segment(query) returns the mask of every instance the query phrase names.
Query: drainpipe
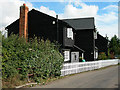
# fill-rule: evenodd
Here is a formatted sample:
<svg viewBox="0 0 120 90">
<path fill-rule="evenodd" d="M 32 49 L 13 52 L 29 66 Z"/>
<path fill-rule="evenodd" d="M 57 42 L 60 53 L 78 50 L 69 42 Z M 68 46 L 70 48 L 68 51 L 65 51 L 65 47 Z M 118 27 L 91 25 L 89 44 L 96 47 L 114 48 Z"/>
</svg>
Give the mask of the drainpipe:
<svg viewBox="0 0 120 90">
<path fill-rule="evenodd" d="M 95 35 L 95 30 L 93 30 L 93 52 L 94 62 L 96 60 L 95 57 L 95 40 L 94 33 Z"/>
<path fill-rule="evenodd" d="M 59 36 L 58 25 L 58 15 L 56 15 L 56 20 L 57 18 L 56 22 L 57 28 L 57 42 L 59 40 Z"/>
<path fill-rule="evenodd" d="M 95 45 L 96 47 L 95 42 L 96 37 L 95 39 L 95 33 L 97 33 L 97 29 L 95 27 L 95 30 L 93 31 L 94 41 L 93 39 L 94 49 L 94 62 L 96 59 L 96 50 Z"/>
</svg>

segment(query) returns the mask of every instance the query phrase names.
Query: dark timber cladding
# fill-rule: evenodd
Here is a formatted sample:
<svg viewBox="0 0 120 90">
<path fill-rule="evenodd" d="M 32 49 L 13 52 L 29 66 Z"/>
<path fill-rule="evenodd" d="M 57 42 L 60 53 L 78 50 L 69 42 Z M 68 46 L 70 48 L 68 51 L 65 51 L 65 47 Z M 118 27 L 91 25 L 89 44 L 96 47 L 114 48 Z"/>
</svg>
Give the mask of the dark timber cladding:
<svg viewBox="0 0 120 90">
<path fill-rule="evenodd" d="M 42 13 L 38 11 L 33 9 L 34 10 L 29 11 L 28 16 L 28 31 L 29 35 L 28 33 L 29 38 L 33 38 L 34 36 L 34 35 L 41 38 L 46 39 L 44 40 L 48 39 L 52 41 L 56 40 L 54 41 L 56 41 L 57 37 L 56 24 L 53 24 L 53 21 L 56 22 L 56 18 L 50 16 Z"/>
<path fill-rule="evenodd" d="M 87 61 L 93 61 L 94 59 L 94 45 L 93 32 L 92 30 L 83 30 L 81 31 L 77 30 L 76 33 L 75 40 L 75 44 L 80 47 L 84 50 L 85 50 L 84 56 Z"/>
<path fill-rule="evenodd" d="M 17 19 L 17 20 L 5 28 L 6 29 L 8 30 L 8 35 L 9 37 L 12 33 L 15 34 L 19 34 L 19 19 Z"/>
<path fill-rule="evenodd" d="M 66 37 L 66 28 L 70 27 L 72 28 L 70 25 L 65 22 L 63 22 L 63 21 L 48 15 L 36 10 L 32 9 L 33 10 L 29 11 L 28 16 L 28 28 L 29 38 L 34 36 L 34 35 L 41 38 L 44 38 L 45 40 L 48 39 L 53 42 L 56 41 L 63 46 L 64 44 L 64 46 L 68 46 L 72 47 L 74 43 L 74 40 L 72 40 Z"/>
<path fill-rule="evenodd" d="M 76 52 L 80 52 L 81 55 L 83 52 L 83 51 L 79 46 L 79 49 L 77 45 L 75 48 L 74 44 L 75 36 L 75 29 L 67 23 L 63 21 L 43 13 L 34 9 L 32 9 L 32 10 L 28 12 L 28 41 L 30 38 L 34 38 L 34 36 L 36 36 L 44 39 L 44 40 L 48 39 L 52 42 L 59 41 L 57 42 L 61 45 L 60 50 L 60 51 L 64 56 L 64 51 L 69 51 L 69 55 L 65 55 L 68 56 L 70 58 L 71 58 L 71 53 L 73 50 L 76 54 Z M 8 29 L 8 35 L 9 37 L 11 33 L 18 34 L 19 32 L 19 19 L 17 20 L 5 28 Z M 72 30 L 72 37 L 69 35 L 68 34 L 68 29 Z M 67 60 L 68 60 L 69 63 L 70 61 L 70 59 L 66 59 Z M 68 54 L 67 52 L 65 53 Z"/>
<path fill-rule="evenodd" d="M 108 40 L 104 37 L 97 33 L 97 39 L 95 40 L 95 44 L 98 49 L 98 52 L 101 53 L 101 52 L 105 52 L 106 55 L 108 55 Z"/>
<path fill-rule="evenodd" d="M 45 40 L 48 39 L 53 42 L 55 41 L 58 41 L 58 44 L 59 42 L 62 46 L 65 45 L 63 46 L 68 46 L 73 47 L 74 43 L 74 38 L 73 40 L 69 38 L 67 38 L 66 33 L 67 35 L 66 30 L 68 28 L 73 28 L 70 25 L 65 22 L 61 21 L 63 20 L 58 20 L 58 21 L 57 23 L 57 19 L 53 17 L 48 15 L 36 10 L 32 9 L 32 10 L 28 12 L 28 38 L 33 38 L 35 36 L 45 39 Z M 18 34 L 19 32 L 19 19 L 17 20 L 5 28 L 8 29 L 8 35 L 9 37 L 11 33 Z M 58 36 L 58 40 L 57 40 L 57 36 Z M 57 33 L 58 31 L 58 34 Z"/>
<path fill-rule="evenodd" d="M 41 12 L 34 9 L 32 9 L 32 10 L 28 12 L 28 22 L 25 23 L 28 25 L 28 41 L 30 38 L 34 38 L 34 36 L 39 37 L 45 40 L 48 39 L 52 42 L 56 42 L 57 41 L 60 45 L 60 51 L 64 56 L 64 61 L 69 63 L 72 57 L 72 62 L 78 62 L 79 60 L 79 56 L 85 57 L 85 58 L 87 61 L 94 60 L 94 49 L 95 45 L 94 40 L 94 32 L 95 28 L 94 23 L 94 18 L 90 18 L 74 19 L 62 20 L 58 19 L 58 16 L 54 17 L 53 17 Z M 20 21 L 19 19 L 17 20 L 5 28 L 8 29 L 8 35 L 9 37 L 11 33 L 15 34 L 19 34 L 19 21 Z"/>
<path fill-rule="evenodd" d="M 94 51 L 95 47 L 94 49 L 95 45 L 94 32 L 95 31 L 94 18 L 79 18 L 77 19 L 65 19 L 64 21 L 71 25 L 74 29 L 75 27 L 75 34 L 76 32 L 75 39 L 75 45 L 76 45 L 85 51 L 84 56 L 84 57 L 86 60 L 87 61 L 93 61 L 94 59 Z"/>
</svg>

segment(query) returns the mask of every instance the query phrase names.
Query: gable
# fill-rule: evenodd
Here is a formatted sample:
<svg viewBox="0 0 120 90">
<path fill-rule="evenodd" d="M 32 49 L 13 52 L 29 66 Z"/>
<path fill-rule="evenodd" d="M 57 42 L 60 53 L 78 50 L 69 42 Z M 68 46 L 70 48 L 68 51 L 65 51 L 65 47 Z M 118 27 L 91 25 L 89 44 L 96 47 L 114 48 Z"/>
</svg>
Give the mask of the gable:
<svg viewBox="0 0 120 90">
<path fill-rule="evenodd" d="M 97 32 L 98 39 L 99 39 L 107 43 L 109 41 L 107 39 L 98 33 Z"/>
</svg>

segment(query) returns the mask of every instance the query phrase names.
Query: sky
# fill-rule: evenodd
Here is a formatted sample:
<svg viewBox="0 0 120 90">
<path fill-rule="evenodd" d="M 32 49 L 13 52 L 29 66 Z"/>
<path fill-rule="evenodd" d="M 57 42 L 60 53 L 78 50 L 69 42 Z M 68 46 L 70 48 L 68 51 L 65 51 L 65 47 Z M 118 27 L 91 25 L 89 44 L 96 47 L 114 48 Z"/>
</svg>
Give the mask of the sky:
<svg viewBox="0 0 120 90">
<path fill-rule="evenodd" d="M 29 7 L 29 11 L 34 8 L 35 9 L 47 14 L 51 16 L 56 17 L 57 14 L 59 18 L 60 19 L 64 19 L 77 18 L 94 17 L 95 19 L 95 25 L 97 29 L 97 30 L 101 35 L 106 36 L 106 33 L 109 38 L 109 39 L 115 35 L 119 36 L 118 35 L 118 3 L 117 1 L 111 2 L 92 2 L 87 2 L 76 0 L 70 0 L 64 1 L 66 0 L 49 1 L 49 2 L 45 0 L 26 0 L 27 1 L 21 0 L 3 0 L 5 1 L 0 1 L 0 28 L 2 28 L 2 29 L 13 22 L 17 19 L 19 18 L 19 10 L 20 6 L 24 3 Z"/>
</svg>

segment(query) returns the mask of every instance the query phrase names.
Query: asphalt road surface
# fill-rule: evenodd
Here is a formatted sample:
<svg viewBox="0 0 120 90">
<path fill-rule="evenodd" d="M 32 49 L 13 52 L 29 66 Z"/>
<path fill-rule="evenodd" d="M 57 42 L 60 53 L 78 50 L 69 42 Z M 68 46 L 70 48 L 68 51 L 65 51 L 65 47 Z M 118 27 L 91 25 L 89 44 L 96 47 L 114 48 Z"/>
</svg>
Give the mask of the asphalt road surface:
<svg viewBox="0 0 120 90">
<path fill-rule="evenodd" d="M 93 71 L 85 72 L 78 74 L 66 77 L 62 79 L 57 80 L 47 84 L 48 85 L 41 85 L 33 87 L 34 88 L 118 88 L 118 66 L 109 66 L 111 67 L 106 67 L 108 68 Z M 120 68 L 119 71 L 120 73 Z"/>
</svg>

